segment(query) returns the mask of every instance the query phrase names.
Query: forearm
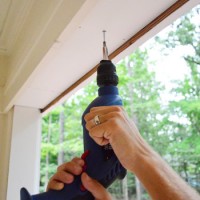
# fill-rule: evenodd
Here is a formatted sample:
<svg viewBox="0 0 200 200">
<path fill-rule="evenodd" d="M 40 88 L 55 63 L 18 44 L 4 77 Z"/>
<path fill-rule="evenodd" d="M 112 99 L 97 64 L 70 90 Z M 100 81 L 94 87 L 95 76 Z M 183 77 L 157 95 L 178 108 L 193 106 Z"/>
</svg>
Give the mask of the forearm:
<svg viewBox="0 0 200 200">
<path fill-rule="evenodd" d="M 143 152 L 139 154 L 138 155 L 133 166 L 132 171 L 140 180 L 148 192 L 154 200 L 196 200 L 200 199 L 200 196 L 189 186 L 187 184 L 160 156 L 149 147 L 149 145 L 144 142 L 144 145 Z"/>
<path fill-rule="evenodd" d="M 104 145 L 110 143 L 116 155 L 123 166 L 127 169 L 133 172 L 140 180 L 151 196 L 155 200 L 196 200 L 200 199 L 199 195 L 178 176 L 170 167 L 144 140 L 141 136 L 136 126 L 128 117 L 125 111 L 121 107 L 115 106 L 109 107 L 100 107 L 91 109 L 90 113 L 85 116 L 86 123 L 86 127 L 90 135 L 98 145 Z M 94 118 L 96 115 L 100 116 L 101 122 L 98 126 L 94 123 Z"/>
</svg>

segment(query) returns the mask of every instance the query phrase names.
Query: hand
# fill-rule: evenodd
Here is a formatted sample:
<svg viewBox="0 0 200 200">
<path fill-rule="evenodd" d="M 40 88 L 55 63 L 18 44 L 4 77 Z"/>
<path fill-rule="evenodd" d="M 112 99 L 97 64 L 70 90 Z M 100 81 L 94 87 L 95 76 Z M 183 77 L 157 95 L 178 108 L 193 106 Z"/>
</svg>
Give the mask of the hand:
<svg viewBox="0 0 200 200">
<path fill-rule="evenodd" d="M 90 135 L 98 145 L 105 145 L 110 143 L 116 155 L 120 161 L 123 166 L 133 172 L 140 180 L 149 193 L 152 199 L 158 199 L 169 200 L 173 199 L 180 200 L 185 200 L 189 199 L 194 200 L 200 199 L 199 195 L 183 181 L 153 149 L 147 144 L 141 136 L 134 123 L 129 120 L 125 112 L 122 107 L 116 106 L 107 106 L 101 107 L 92 108 L 89 113 L 85 117 L 86 127 Z M 94 116 L 98 115 L 100 119 L 100 124 L 96 125 L 94 121 Z"/>
<path fill-rule="evenodd" d="M 141 136 L 137 128 L 134 123 L 130 121 L 126 113 L 121 106 L 104 106 L 100 107 L 96 107 L 91 109 L 89 113 L 85 116 L 86 126 L 87 130 L 88 130 L 90 135 L 98 145 L 105 145 L 110 143 L 116 155 L 120 161 L 123 166 L 133 172 L 135 171 L 133 166 L 137 161 L 137 157 L 146 152 L 145 149 L 149 147 L 148 145 Z M 101 123 L 97 125 L 94 122 L 94 116 L 98 115 Z"/>
<path fill-rule="evenodd" d="M 50 180 L 47 187 L 47 191 L 51 189 L 55 190 L 59 190 L 63 189 L 64 185 L 64 184 L 68 184 L 72 183 L 74 179 L 74 175 L 80 175 L 81 173 L 81 180 L 84 187 L 89 191 L 90 191 L 95 198 L 95 200 L 111 200 L 111 196 L 110 195 L 102 185 L 95 180 L 89 177 L 86 173 L 82 173 L 82 168 L 84 164 L 84 160 L 83 160 L 80 158 L 73 158 L 72 161 L 65 163 L 58 167 L 57 171 Z"/>
<path fill-rule="evenodd" d="M 84 160 L 83 160 L 80 158 L 74 158 L 69 162 L 65 163 L 61 165 L 57 168 L 57 172 L 53 175 L 49 181 L 48 185 L 47 186 L 47 191 L 51 189 L 55 190 L 59 190 L 63 189 L 64 185 L 64 184 L 68 184 L 72 183 L 74 179 L 74 175 L 80 175 L 82 171 L 82 168 L 84 164 Z"/>
<path fill-rule="evenodd" d="M 84 186 L 88 191 L 90 191 L 95 198 L 95 200 L 112 200 L 112 197 L 111 196 L 103 186 L 98 182 L 90 177 L 85 173 L 84 172 L 81 176 L 81 179 Z"/>
</svg>

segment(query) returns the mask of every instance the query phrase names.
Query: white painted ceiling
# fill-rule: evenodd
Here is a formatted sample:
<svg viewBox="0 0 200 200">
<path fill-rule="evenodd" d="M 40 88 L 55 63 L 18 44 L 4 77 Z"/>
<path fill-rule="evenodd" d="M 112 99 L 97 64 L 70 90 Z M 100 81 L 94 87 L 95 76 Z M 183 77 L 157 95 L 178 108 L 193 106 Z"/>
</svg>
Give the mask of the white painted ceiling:
<svg viewBox="0 0 200 200">
<path fill-rule="evenodd" d="M 29 12 L 32 5 L 33 0 L 0 0 L 0 54 L 6 55 L 10 54 L 19 35 L 23 25 Z"/>
<path fill-rule="evenodd" d="M 42 52 L 40 58 L 35 61 L 37 53 L 30 52 L 19 69 L 15 69 L 16 75 L 12 74 L 12 67 L 15 59 L 11 59 L 9 72 L 4 90 L 4 96 L 9 96 L 8 100 L 4 103 L 4 107 L 8 108 L 14 104 L 19 105 L 38 108 L 44 108 L 50 102 L 95 66 L 102 58 L 102 29 L 107 31 L 106 37 L 107 45 L 110 53 L 116 49 L 160 14 L 177 1 L 175 0 L 169 0 L 165 1 L 161 0 L 90 0 L 83 1 L 70 16 L 66 16 L 71 19 L 60 32 L 56 38 L 49 43 L 48 50 Z M 36 0 L 0 0 L 0 54 L 15 57 L 16 49 L 19 45 L 19 41 L 23 39 L 21 34 L 26 22 L 35 4 Z M 123 53 L 114 59 L 114 62 L 118 61 L 123 56 L 131 52 L 139 45 L 154 35 L 193 6 L 193 4 L 197 4 L 200 1 L 194 0 L 191 6 L 191 1 L 185 5 L 182 9 L 177 11 L 144 36 Z M 72 0 L 59 0 L 59 4 L 66 3 L 65 12 L 52 15 L 51 21 L 55 22 L 51 29 L 41 30 L 50 34 L 57 29 L 57 25 L 56 21 L 59 15 L 59 20 L 64 20 L 66 13 L 70 12 L 76 1 Z M 42 40 L 46 46 L 45 37 L 41 38 L 44 34 L 38 39 L 40 45 L 34 41 L 30 46 L 34 50 L 42 51 Z M 31 71 L 24 80 L 22 84 L 19 76 L 25 76 L 26 68 L 30 67 L 28 60 L 33 61 Z M 15 93 L 10 91 L 15 84 L 20 83 L 20 87 L 16 89 Z M 40 23 L 39 19 L 33 23 Z M 15 46 L 17 40 L 18 45 Z"/>
</svg>

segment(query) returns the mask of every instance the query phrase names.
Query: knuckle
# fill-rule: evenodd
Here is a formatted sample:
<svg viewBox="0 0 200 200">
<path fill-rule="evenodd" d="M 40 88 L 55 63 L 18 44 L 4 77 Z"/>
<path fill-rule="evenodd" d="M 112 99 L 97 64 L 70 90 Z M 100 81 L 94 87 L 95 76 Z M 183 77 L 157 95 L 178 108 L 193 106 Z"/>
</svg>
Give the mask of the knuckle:
<svg viewBox="0 0 200 200">
<path fill-rule="evenodd" d="M 90 114 L 87 114 L 84 116 L 84 120 L 87 121 L 89 117 L 87 116 Z"/>
<path fill-rule="evenodd" d="M 57 172 L 62 171 L 66 168 L 68 167 L 66 166 L 68 166 L 70 162 L 67 162 L 57 167 Z"/>
<path fill-rule="evenodd" d="M 96 141 L 96 136 L 94 132 L 95 131 L 91 131 L 90 130 L 89 135 L 92 139 Z"/>
<path fill-rule="evenodd" d="M 91 112 L 97 109 L 97 107 L 93 107 L 90 109 L 90 113 Z"/>
<path fill-rule="evenodd" d="M 110 113 L 111 117 L 110 119 L 114 120 L 118 120 L 117 119 L 122 117 L 122 113 L 120 112 L 114 111 L 116 112 L 112 112 L 111 115 Z"/>
<path fill-rule="evenodd" d="M 90 138 L 91 136 L 93 139 L 93 131 L 89 131 Z"/>
<path fill-rule="evenodd" d="M 80 166 L 76 166 L 74 169 L 74 173 L 75 175 L 79 175 L 82 171 L 82 168 Z"/>
<path fill-rule="evenodd" d="M 59 181 L 62 177 L 62 171 L 60 171 L 56 173 L 56 178 L 55 176 L 56 180 L 59 179 Z M 54 180 L 55 180 L 55 179 L 54 178 Z"/>
<path fill-rule="evenodd" d="M 51 185 L 52 181 L 53 182 L 55 175 L 53 176 L 49 179 L 49 181 L 48 185 Z"/>
<path fill-rule="evenodd" d="M 98 145 L 103 146 L 103 139 L 101 138 L 94 138 L 95 141 Z"/>
<path fill-rule="evenodd" d="M 115 107 L 115 111 L 120 112 L 122 111 L 120 110 L 122 110 L 120 106 L 115 106 L 114 109 Z"/>
<path fill-rule="evenodd" d="M 74 162 L 75 162 L 81 158 L 75 157 L 71 160 Z"/>
<path fill-rule="evenodd" d="M 110 127 L 115 128 L 118 126 L 118 120 L 117 120 L 114 118 L 113 117 L 110 121 Z"/>
<path fill-rule="evenodd" d="M 62 165 L 57 167 L 57 172 L 61 170 L 62 169 Z"/>
<path fill-rule="evenodd" d="M 85 127 L 88 131 L 89 129 L 89 125 L 90 124 L 86 123 Z"/>
<path fill-rule="evenodd" d="M 122 116 L 123 116 L 121 112 L 117 112 L 116 114 L 117 118 L 122 118 Z"/>
</svg>

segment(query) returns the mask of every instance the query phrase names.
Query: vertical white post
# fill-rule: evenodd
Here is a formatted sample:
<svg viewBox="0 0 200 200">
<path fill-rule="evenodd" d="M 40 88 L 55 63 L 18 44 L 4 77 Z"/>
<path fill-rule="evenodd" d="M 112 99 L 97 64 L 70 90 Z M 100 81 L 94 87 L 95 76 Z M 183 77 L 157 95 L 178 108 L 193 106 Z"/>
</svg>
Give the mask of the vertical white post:
<svg viewBox="0 0 200 200">
<path fill-rule="evenodd" d="M 12 109 L 7 112 L 8 113 L 0 114 L 0 200 L 6 200 L 7 191 L 8 175 L 9 162 L 10 152 L 10 146 L 11 134 L 13 118 L 13 109 Z"/>
<path fill-rule="evenodd" d="M 41 124 L 41 114 L 38 109 L 18 106 L 14 107 L 13 123 L 11 143 L 10 158 L 9 172 L 8 179 L 7 200 L 11 200 L 15 199 L 16 200 L 20 199 L 20 191 L 21 187 L 25 187 L 29 190 L 31 194 L 38 193 L 39 189 L 39 185 L 40 159 L 40 146 Z"/>
</svg>

